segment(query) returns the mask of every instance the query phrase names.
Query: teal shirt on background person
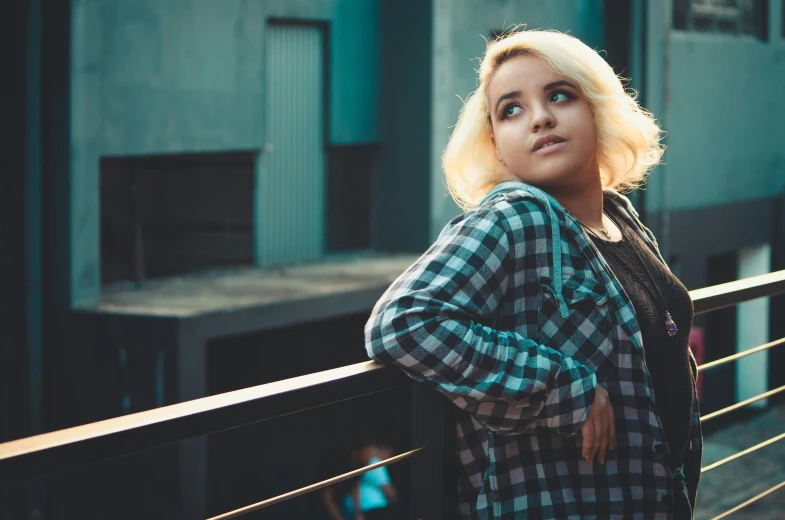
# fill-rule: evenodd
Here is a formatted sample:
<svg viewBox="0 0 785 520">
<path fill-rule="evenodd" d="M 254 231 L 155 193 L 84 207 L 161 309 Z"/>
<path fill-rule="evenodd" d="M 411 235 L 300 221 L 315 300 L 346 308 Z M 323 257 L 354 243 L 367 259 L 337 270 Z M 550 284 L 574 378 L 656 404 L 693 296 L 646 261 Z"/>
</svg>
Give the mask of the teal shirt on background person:
<svg viewBox="0 0 785 520">
<path fill-rule="evenodd" d="M 389 504 L 383 490 L 384 486 L 391 483 L 390 477 L 386 467 L 382 466 L 363 474 L 359 481 L 360 491 L 359 495 L 360 509 L 363 513 L 374 509 L 386 508 Z M 346 514 L 351 518 L 354 514 L 354 502 L 351 494 L 344 497 L 344 507 Z M 368 466 L 382 461 L 377 457 L 371 457 Z"/>
</svg>

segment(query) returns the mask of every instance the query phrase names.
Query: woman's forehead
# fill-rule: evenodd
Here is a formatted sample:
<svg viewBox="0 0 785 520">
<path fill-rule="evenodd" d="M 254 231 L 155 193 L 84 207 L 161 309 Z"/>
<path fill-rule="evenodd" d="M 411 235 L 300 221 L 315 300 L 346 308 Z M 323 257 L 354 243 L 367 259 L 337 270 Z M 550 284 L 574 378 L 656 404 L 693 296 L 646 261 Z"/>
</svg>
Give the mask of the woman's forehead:
<svg viewBox="0 0 785 520">
<path fill-rule="evenodd" d="M 490 82 L 488 93 L 492 96 L 511 90 L 519 90 L 525 95 L 531 90 L 540 90 L 545 86 L 551 83 L 567 79 L 547 65 L 541 58 L 533 55 L 521 55 L 507 60 L 497 69 Z"/>
</svg>

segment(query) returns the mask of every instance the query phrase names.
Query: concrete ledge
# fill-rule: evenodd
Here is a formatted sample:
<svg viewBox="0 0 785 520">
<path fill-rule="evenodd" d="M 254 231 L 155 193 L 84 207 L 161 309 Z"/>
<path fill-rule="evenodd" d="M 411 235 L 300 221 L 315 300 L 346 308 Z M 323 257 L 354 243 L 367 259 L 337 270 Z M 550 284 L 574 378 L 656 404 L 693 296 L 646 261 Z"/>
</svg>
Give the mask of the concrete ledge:
<svg viewBox="0 0 785 520">
<path fill-rule="evenodd" d="M 253 311 L 257 321 L 254 328 L 265 328 L 258 320 L 260 310 L 265 310 L 267 326 L 284 325 L 287 316 L 296 316 L 296 321 L 355 313 L 369 310 L 394 279 L 418 258 L 415 254 L 379 254 L 367 253 L 330 259 L 311 264 L 275 269 L 241 268 L 208 272 L 148 281 L 141 284 L 126 282 L 105 287 L 98 304 L 78 307 L 74 311 L 81 313 L 111 315 L 126 315 L 171 318 L 186 318 L 220 316 L 241 311 Z"/>
</svg>

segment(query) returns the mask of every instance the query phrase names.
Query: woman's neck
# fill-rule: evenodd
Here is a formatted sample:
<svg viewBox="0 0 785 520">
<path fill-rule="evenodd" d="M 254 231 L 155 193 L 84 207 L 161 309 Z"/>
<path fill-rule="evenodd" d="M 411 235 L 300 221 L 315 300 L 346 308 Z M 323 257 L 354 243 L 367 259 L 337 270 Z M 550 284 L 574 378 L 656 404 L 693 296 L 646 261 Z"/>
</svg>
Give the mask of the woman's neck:
<svg viewBox="0 0 785 520">
<path fill-rule="evenodd" d="M 604 227 L 603 222 L 603 210 L 604 206 L 603 191 L 601 182 L 598 182 L 590 187 L 578 190 L 551 193 L 552 196 L 557 199 L 562 206 L 573 214 L 574 217 L 586 225 L 600 228 Z"/>
</svg>

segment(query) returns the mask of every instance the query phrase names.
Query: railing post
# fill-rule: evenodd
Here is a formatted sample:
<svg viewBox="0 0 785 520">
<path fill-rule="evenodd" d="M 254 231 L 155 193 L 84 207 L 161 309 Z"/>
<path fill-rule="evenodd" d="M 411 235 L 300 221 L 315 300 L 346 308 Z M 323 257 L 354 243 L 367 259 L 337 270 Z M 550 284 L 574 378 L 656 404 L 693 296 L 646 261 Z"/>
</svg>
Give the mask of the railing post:
<svg viewBox="0 0 785 520">
<path fill-rule="evenodd" d="M 410 484 L 411 488 L 411 504 L 410 519 L 441 520 L 444 515 L 442 504 L 444 493 L 444 483 L 443 466 L 445 458 L 445 407 L 448 403 L 440 394 L 420 384 L 411 384 L 410 404 L 411 446 L 416 447 L 426 445 L 427 449 L 420 455 L 412 459 Z"/>
</svg>

